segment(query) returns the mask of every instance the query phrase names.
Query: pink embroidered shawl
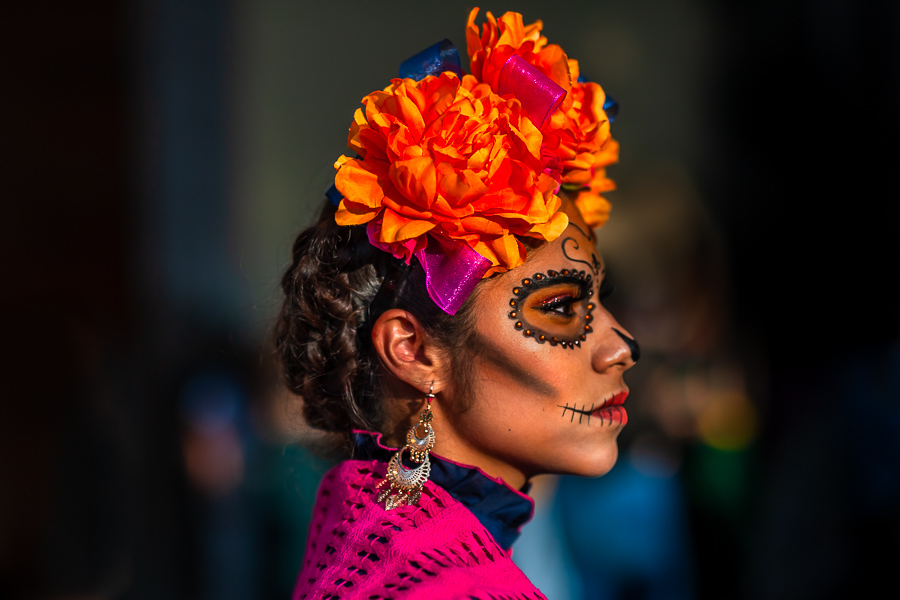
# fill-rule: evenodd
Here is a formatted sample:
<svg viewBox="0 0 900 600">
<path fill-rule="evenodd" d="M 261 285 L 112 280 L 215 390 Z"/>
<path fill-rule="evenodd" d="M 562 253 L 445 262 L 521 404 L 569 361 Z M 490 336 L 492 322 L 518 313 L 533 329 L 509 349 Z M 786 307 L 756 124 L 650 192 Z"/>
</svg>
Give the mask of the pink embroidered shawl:
<svg viewBox="0 0 900 600">
<path fill-rule="evenodd" d="M 546 599 L 497 544 L 491 535 L 469 510 L 440 487 L 429 481 L 424 488 L 418 505 L 387 511 L 376 502 L 375 487 L 383 478 L 387 464 L 374 460 L 348 460 L 335 467 L 324 477 L 317 496 L 305 558 L 293 599 L 397 600 L 408 598 L 436 600 L 464 598 L 477 600 Z"/>
</svg>

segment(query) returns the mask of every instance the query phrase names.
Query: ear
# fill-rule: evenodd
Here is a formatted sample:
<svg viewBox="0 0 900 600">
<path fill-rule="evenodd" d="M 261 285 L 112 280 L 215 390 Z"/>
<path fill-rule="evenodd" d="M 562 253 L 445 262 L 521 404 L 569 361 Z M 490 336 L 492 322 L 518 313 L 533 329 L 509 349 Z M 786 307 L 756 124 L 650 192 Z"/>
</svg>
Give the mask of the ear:
<svg viewBox="0 0 900 600">
<path fill-rule="evenodd" d="M 397 378 L 424 393 L 428 392 L 430 386 L 434 383 L 435 393 L 439 390 L 440 382 L 444 369 L 444 355 L 427 335 L 418 320 L 408 311 L 397 309 L 391 309 L 384 312 L 375 322 L 372 332 L 373 346 L 385 368 Z"/>
</svg>

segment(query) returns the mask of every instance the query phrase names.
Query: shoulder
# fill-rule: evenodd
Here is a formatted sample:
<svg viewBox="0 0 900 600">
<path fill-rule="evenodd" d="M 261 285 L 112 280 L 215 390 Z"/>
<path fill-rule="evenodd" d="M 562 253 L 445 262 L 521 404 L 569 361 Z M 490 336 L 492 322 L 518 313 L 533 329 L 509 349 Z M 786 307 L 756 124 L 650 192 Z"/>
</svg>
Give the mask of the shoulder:
<svg viewBox="0 0 900 600">
<path fill-rule="evenodd" d="M 330 471 L 323 479 L 314 510 L 306 556 L 293 600 L 324 597 L 397 599 L 425 593 L 428 598 L 519 598 L 544 599 L 471 512 L 438 486 L 427 482 L 417 506 L 406 506 L 388 511 L 376 502 L 376 486 L 383 478 L 386 465 L 377 461 L 346 461 Z"/>
</svg>

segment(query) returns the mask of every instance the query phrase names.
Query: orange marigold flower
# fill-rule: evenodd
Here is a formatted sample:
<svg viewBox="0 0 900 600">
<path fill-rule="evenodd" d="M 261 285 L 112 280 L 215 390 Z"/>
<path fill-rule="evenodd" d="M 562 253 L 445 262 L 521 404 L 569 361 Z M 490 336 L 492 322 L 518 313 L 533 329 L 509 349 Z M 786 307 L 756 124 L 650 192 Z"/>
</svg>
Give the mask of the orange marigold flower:
<svg viewBox="0 0 900 600">
<path fill-rule="evenodd" d="M 518 101 L 497 96 L 489 87 L 468 74 L 461 79 L 447 72 L 421 80 L 395 79 L 387 88 L 364 97 L 351 126 L 347 144 L 360 158 L 341 157 L 335 164 L 338 171 L 334 182 L 343 197 L 336 215 L 338 225 L 369 224 L 369 235 L 373 242 L 406 261 L 427 243 L 428 234 L 464 243 L 493 264 L 485 276 L 522 265 L 527 251 L 516 235 L 551 241 L 560 235 L 569 222 L 565 214 L 559 211 L 561 200 L 556 194 L 560 181 L 557 160 L 543 151 L 544 136 L 531 122 Z"/>
<path fill-rule="evenodd" d="M 588 186 L 577 191 L 574 202 L 581 213 L 587 225 L 592 228 L 600 228 L 608 221 L 611 208 L 609 201 L 599 194 L 614 190 L 615 186 L 614 182 L 606 176 L 605 169 L 601 169 L 595 175 Z"/>
<path fill-rule="evenodd" d="M 560 108 L 543 128 L 544 134 L 551 140 L 558 140 L 558 146 L 553 148 L 560 158 L 562 170 L 562 182 L 565 188 L 577 193 L 588 225 L 598 227 L 604 222 L 593 221 L 588 215 L 608 215 L 610 205 L 596 190 L 612 190 L 615 184 L 605 176 L 605 168 L 618 161 L 619 144 L 610 136 L 609 121 L 603 107 L 606 97 L 601 87 L 593 82 L 578 82 L 579 70 L 578 62 L 568 58 L 559 46 L 547 43 L 547 39 L 541 34 L 542 22 L 537 21 L 529 25 L 524 24 L 521 14 L 508 12 L 498 20 L 488 11 L 480 35 L 475 21 L 478 11 L 477 7 L 470 12 L 467 25 L 467 45 L 472 75 L 496 88 L 497 79 L 504 64 L 512 54 L 517 54 L 564 88 L 568 92 Z"/>
</svg>

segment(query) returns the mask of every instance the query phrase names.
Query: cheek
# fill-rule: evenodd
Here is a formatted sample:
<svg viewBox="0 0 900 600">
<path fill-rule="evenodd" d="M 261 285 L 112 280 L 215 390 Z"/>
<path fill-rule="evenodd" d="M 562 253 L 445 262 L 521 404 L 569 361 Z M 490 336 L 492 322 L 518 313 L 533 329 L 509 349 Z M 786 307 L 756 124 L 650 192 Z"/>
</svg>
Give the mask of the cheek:
<svg viewBox="0 0 900 600">
<path fill-rule="evenodd" d="M 553 401 L 565 387 L 567 379 L 571 375 L 572 351 L 546 344 L 541 345 L 516 330 L 508 319 L 481 324 L 476 330 L 475 384 L 488 396 L 510 398 L 515 404 L 530 400 Z"/>
<path fill-rule="evenodd" d="M 560 399 L 583 385 L 584 370 L 590 371 L 589 349 L 582 345 L 578 347 L 540 343 L 538 339 L 525 336 L 522 328 L 516 329 L 517 320 L 509 315 L 518 308 L 509 304 L 517 298 L 514 289 L 523 287 L 521 277 L 489 282 L 478 299 L 479 305 L 475 325 L 473 349 L 473 390 L 477 398 L 500 397 L 521 407 L 524 402 L 537 403 L 543 408 L 549 407 L 553 412 Z M 595 308 L 593 298 L 585 298 L 576 309 L 584 314 L 574 320 L 583 330 L 585 318 Z M 563 283 L 561 289 L 592 294 L 590 285 L 579 287 L 580 281 Z M 534 317 L 535 324 L 548 329 L 551 322 L 545 316 L 543 322 Z M 545 292 L 553 294 L 556 285 L 538 291 L 538 295 Z M 571 335 L 569 324 L 566 331 L 557 333 Z M 527 306 L 520 306 L 519 311 L 527 310 Z M 590 281 L 589 274 L 584 275 L 585 280 Z M 525 305 L 531 301 L 525 296 Z"/>
</svg>

